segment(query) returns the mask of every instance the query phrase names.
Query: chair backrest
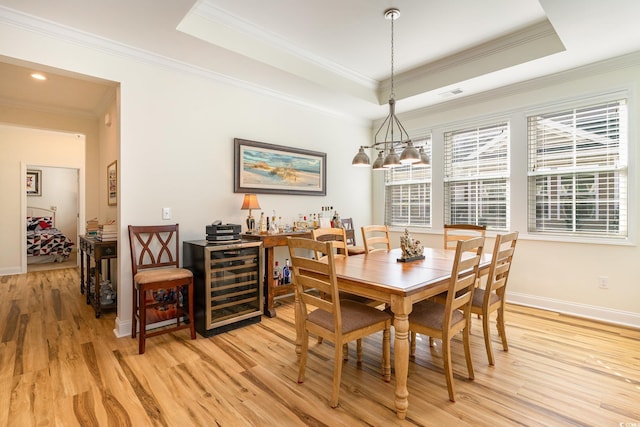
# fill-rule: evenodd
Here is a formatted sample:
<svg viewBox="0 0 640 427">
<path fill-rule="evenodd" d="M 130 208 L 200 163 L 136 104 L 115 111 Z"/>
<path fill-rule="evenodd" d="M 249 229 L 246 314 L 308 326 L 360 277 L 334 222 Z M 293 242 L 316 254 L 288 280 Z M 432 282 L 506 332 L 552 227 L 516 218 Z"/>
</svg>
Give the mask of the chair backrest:
<svg viewBox="0 0 640 427">
<path fill-rule="evenodd" d="M 346 236 L 347 245 L 354 246 L 356 246 L 355 231 L 353 225 L 353 223 L 352 218 L 343 218 L 342 221 L 342 227 L 344 228 Z"/>
<path fill-rule="evenodd" d="M 454 310 L 463 310 L 466 319 L 470 319 L 471 307 L 473 292 L 478 274 L 480 261 L 484 247 L 485 237 L 478 237 L 467 240 L 461 240 L 457 242 L 456 251 L 449 286 L 447 293 L 445 308 L 445 317 L 443 326 L 443 330 L 448 328 L 451 323 Z"/>
<path fill-rule="evenodd" d="M 331 242 L 334 252 L 338 256 L 348 256 L 346 232 L 344 228 L 318 228 L 313 230 L 312 231 L 312 239 L 317 241 L 326 242 Z M 327 253 L 317 252 L 315 253 L 316 259 L 322 259 Z"/>
<path fill-rule="evenodd" d="M 154 268 L 172 267 L 176 268 L 179 267 L 179 227 L 177 223 L 172 225 L 152 226 L 128 226 L 131 253 L 132 271 L 134 277 L 139 270 Z"/>
<path fill-rule="evenodd" d="M 486 234 L 486 225 L 462 224 L 444 224 L 444 249 L 452 249 L 456 247 L 456 242 L 460 240 L 466 240 L 480 236 L 484 237 Z"/>
<path fill-rule="evenodd" d="M 502 297 L 505 291 L 514 252 L 518 237 L 518 231 L 505 234 L 498 234 L 495 241 L 492 258 L 492 263 L 489 270 L 486 287 L 485 298 L 488 302 L 492 291 L 496 292 Z"/>
<path fill-rule="evenodd" d="M 309 311 L 316 308 L 330 313 L 334 321 L 335 331 L 342 331 L 342 318 L 340 310 L 340 301 L 337 283 L 332 245 L 330 241 L 322 242 L 304 238 L 288 237 L 287 241 L 291 261 L 294 290 L 301 305 L 301 313 L 304 321 Z M 314 259 L 309 256 L 310 253 L 327 253 L 323 260 Z M 323 299 L 322 295 L 331 296 Z"/>
<path fill-rule="evenodd" d="M 391 248 L 389 230 L 387 225 L 370 225 L 361 227 L 362 235 L 366 254 L 375 250 L 390 250 Z"/>
</svg>

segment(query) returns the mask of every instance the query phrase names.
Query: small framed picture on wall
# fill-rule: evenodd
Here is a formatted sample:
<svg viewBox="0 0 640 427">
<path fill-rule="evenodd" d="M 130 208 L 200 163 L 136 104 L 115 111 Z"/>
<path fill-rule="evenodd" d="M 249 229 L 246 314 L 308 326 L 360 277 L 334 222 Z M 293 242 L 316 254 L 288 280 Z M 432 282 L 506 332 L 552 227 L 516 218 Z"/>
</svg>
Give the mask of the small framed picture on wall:
<svg viewBox="0 0 640 427">
<path fill-rule="evenodd" d="M 107 187 L 108 205 L 112 206 L 117 204 L 117 160 L 108 165 L 107 170 Z"/>
<path fill-rule="evenodd" d="M 26 192 L 27 196 L 41 196 L 42 194 L 41 190 L 42 186 L 42 170 L 34 170 L 28 169 L 26 175 Z"/>
</svg>

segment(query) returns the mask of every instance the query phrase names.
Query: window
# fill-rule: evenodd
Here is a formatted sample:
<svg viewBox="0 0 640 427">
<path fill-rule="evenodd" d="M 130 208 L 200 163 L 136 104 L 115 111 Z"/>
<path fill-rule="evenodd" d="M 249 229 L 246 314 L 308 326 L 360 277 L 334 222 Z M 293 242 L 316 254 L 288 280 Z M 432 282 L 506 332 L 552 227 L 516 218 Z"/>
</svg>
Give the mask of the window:
<svg viewBox="0 0 640 427">
<path fill-rule="evenodd" d="M 611 237 L 627 237 L 627 231 L 627 123 L 626 102 L 622 100 L 538 115 L 528 117 L 528 231 L 561 235 L 577 235 Z"/>
<path fill-rule="evenodd" d="M 446 224 L 458 224 L 462 223 L 484 225 L 493 230 L 509 230 L 509 122 L 487 126 L 448 132 L 444 134 L 445 153 L 444 166 L 444 220 Z"/>
<path fill-rule="evenodd" d="M 420 167 L 408 165 L 403 165 L 385 171 L 385 224 L 392 226 L 423 226 L 427 227 L 431 225 L 431 165 Z M 431 160 L 431 139 L 427 138 L 413 142 L 416 147 L 423 146 L 427 155 Z"/>
</svg>

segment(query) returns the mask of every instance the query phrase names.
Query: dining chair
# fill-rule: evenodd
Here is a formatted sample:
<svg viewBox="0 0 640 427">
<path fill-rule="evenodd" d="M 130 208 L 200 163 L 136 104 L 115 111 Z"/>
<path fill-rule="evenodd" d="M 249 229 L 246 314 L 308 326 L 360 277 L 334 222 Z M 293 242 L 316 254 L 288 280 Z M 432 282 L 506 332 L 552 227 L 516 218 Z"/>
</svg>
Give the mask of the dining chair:
<svg viewBox="0 0 640 427">
<path fill-rule="evenodd" d="M 462 332 L 464 349 L 469 379 L 474 380 L 473 364 L 471 359 L 470 336 L 471 306 L 479 264 L 484 245 L 485 237 L 477 237 L 471 239 L 457 242 L 455 257 L 444 305 L 431 300 L 424 300 L 414 305 L 409 317 L 409 326 L 411 340 L 410 351 L 411 357 L 415 357 L 416 345 L 416 334 L 421 334 L 442 340 L 442 354 L 446 381 L 450 401 L 455 401 L 451 355 L 451 340 L 457 333 Z"/>
<path fill-rule="evenodd" d="M 342 222 L 342 226 L 345 230 L 347 245 L 347 250 L 349 255 L 357 255 L 365 253 L 365 248 L 356 244 L 355 231 L 352 218 L 343 218 L 341 222 Z"/>
<path fill-rule="evenodd" d="M 389 230 L 387 225 L 370 225 L 361 227 L 361 230 L 366 253 L 376 250 L 391 250 Z M 382 247 L 379 245 L 385 245 Z"/>
<path fill-rule="evenodd" d="M 390 336 L 391 316 L 385 312 L 355 301 L 340 299 L 335 268 L 335 257 L 330 242 L 322 242 L 309 239 L 288 237 L 288 245 L 293 271 L 293 279 L 296 304 L 296 329 L 302 338 L 298 377 L 298 383 L 304 383 L 308 352 L 309 333 L 321 336 L 335 344 L 334 356 L 333 383 L 330 406 L 337 407 L 341 378 L 342 365 L 341 350 L 344 344 L 382 331 L 382 374 L 385 381 L 389 382 L 391 373 L 390 358 Z M 326 253 L 325 260 L 319 260 L 309 257 L 309 251 L 316 253 Z M 324 292 L 332 297 L 328 299 L 322 299 L 317 292 Z M 362 355 L 358 353 L 358 363 L 362 362 Z"/>
<path fill-rule="evenodd" d="M 132 292 L 132 338 L 136 338 L 137 327 L 139 331 L 139 355 L 145 352 L 146 339 L 158 335 L 184 329 L 190 329 L 191 339 L 196 339 L 193 297 L 193 274 L 189 269 L 179 268 L 179 224 L 156 226 L 128 226 L 130 245 L 133 281 Z M 176 320 L 175 326 L 158 328 L 152 332 L 147 332 L 147 314 L 157 310 Z M 181 324 L 181 320 L 183 316 L 188 316 L 188 321 Z"/>
<path fill-rule="evenodd" d="M 497 311 L 497 316 L 496 323 L 499 335 L 501 339 L 504 351 L 508 351 L 508 346 L 507 342 L 504 318 L 504 314 L 506 287 L 513 256 L 518 237 L 518 232 L 513 232 L 504 235 L 498 234 L 495 241 L 492 257 L 492 262 L 488 272 L 486 284 L 484 288 L 478 288 L 474 291 L 471 308 L 471 312 L 480 315 L 483 321 L 483 332 L 489 365 L 493 366 L 495 363 L 490 334 L 490 330 L 489 317 L 492 312 Z"/>
<path fill-rule="evenodd" d="M 345 228 L 317 228 L 312 230 L 312 239 L 318 241 L 330 241 L 333 249 L 332 251 L 339 257 L 345 257 L 349 255 L 347 248 L 347 240 Z M 322 253 L 315 253 L 316 259 L 321 259 L 327 255 Z"/>
<path fill-rule="evenodd" d="M 476 237 L 486 237 L 486 225 L 464 224 L 444 224 L 444 249 L 455 249 L 457 240 L 467 240 Z M 481 277 L 485 273 L 480 273 L 476 282 L 478 288 L 481 284 Z M 442 303 L 442 296 L 436 296 L 435 299 Z M 433 344 L 432 339 L 429 344 Z"/>
<path fill-rule="evenodd" d="M 349 256 L 347 245 L 346 232 L 345 228 L 317 228 L 312 231 L 312 239 L 317 241 L 330 242 L 335 257 L 345 257 Z M 344 292 L 339 292 L 340 298 L 347 299 L 368 305 L 372 307 L 377 307 L 384 303 L 357 295 L 351 294 Z M 327 253 L 316 252 L 315 256 L 317 260 L 322 260 L 326 259 Z M 348 345 L 345 343 L 343 351 L 344 361 L 348 360 Z M 357 353 L 361 355 L 362 349 L 362 345 L 361 340 L 357 340 Z M 322 298 L 327 298 L 331 296 L 321 292 L 320 294 Z M 322 343 L 322 337 L 318 336 L 318 343 Z"/>
<path fill-rule="evenodd" d="M 486 225 L 464 224 L 444 224 L 444 249 L 452 249 L 456 248 L 456 242 L 459 240 L 466 240 L 480 236 L 485 237 L 486 233 Z"/>
</svg>

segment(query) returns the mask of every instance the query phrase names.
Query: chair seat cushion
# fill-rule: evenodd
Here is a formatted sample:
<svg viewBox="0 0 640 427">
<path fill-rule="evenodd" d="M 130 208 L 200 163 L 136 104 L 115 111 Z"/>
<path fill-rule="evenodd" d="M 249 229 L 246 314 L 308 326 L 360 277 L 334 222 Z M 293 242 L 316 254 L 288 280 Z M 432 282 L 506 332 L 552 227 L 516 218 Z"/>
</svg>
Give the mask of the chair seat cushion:
<svg viewBox="0 0 640 427">
<path fill-rule="evenodd" d="M 409 322 L 421 325 L 433 329 L 442 330 L 445 310 L 445 305 L 434 302 L 430 300 L 425 300 L 413 305 L 413 310 L 409 316 Z M 452 324 L 459 322 L 464 320 L 464 314 L 459 310 L 455 310 L 452 315 Z"/>
<path fill-rule="evenodd" d="M 484 302 L 485 294 L 486 293 L 485 289 L 480 288 L 476 288 L 473 295 L 472 306 L 477 307 L 482 307 Z M 500 300 L 499 296 L 493 291 L 490 295 L 490 299 L 489 304 L 492 305 Z"/>
<path fill-rule="evenodd" d="M 160 269 L 151 269 L 138 272 L 134 277 L 134 281 L 139 284 L 145 284 L 158 282 L 178 280 L 188 278 L 194 276 L 190 270 L 182 268 L 162 268 Z"/>
<path fill-rule="evenodd" d="M 363 254 L 366 252 L 364 247 L 356 246 L 347 246 L 347 250 L 349 255 L 358 255 Z"/>
<path fill-rule="evenodd" d="M 372 324 L 392 319 L 391 316 L 385 312 L 358 302 L 347 300 L 343 300 L 340 304 L 343 328 L 342 333 L 345 334 L 355 330 L 360 329 Z M 311 312 L 308 316 L 308 321 L 316 324 L 328 330 L 335 330 L 332 314 L 326 311 L 318 309 Z"/>
</svg>

